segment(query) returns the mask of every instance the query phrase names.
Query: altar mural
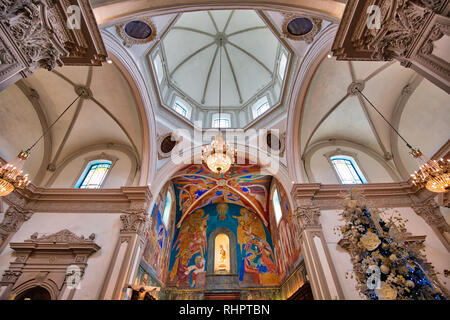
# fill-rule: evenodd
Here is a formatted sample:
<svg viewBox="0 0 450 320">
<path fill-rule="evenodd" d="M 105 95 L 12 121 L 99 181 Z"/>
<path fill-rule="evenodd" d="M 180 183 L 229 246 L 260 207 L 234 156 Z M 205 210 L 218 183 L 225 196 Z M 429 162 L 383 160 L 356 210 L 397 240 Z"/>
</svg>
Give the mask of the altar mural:
<svg viewBox="0 0 450 320">
<path fill-rule="evenodd" d="M 235 235 L 236 241 L 237 262 L 230 261 L 237 264 L 238 277 L 241 286 L 271 286 L 279 284 L 276 262 L 273 251 L 272 240 L 268 231 L 258 216 L 247 208 L 232 203 L 213 203 L 196 210 L 185 218 L 179 229 L 175 231 L 170 260 L 168 285 L 180 287 L 204 288 L 206 283 L 207 257 L 207 240 L 209 236 L 215 229 L 223 227 L 228 229 Z M 224 262 L 230 253 L 218 247 L 219 260 L 223 255 Z M 181 216 L 181 212 L 177 211 L 177 221 Z"/>
<path fill-rule="evenodd" d="M 159 196 L 151 212 L 151 226 L 147 234 L 147 236 L 144 251 L 141 263 L 151 268 L 158 279 L 161 280 L 165 279 L 166 274 L 168 259 L 169 246 L 167 243 L 168 232 L 162 220 L 162 215 L 165 203 L 161 196 Z"/>
<path fill-rule="evenodd" d="M 275 245 L 274 246 L 277 257 L 280 280 L 282 280 L 294 271 L 300 261 L 299 260 L 301 251 L 300 240 L 300 228 L 297 221 L 293 217 L 291 208 L 288 197 L 283 187 L 280 183 L 276 182 L 277 189 L 278 189 L 281 208 L 283 216 L 277 228 L 273 228 L 273 237 Z"/>
</svg>

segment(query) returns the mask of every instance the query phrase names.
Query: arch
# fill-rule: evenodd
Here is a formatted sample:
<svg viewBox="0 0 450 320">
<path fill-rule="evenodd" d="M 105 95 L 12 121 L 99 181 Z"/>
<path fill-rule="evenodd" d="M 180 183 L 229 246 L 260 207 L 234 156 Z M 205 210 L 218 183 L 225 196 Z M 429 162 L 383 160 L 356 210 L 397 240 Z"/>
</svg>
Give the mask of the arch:
<svg viewBox="0 0 450 320">
<path fill-rule="evenodd" d="M 289 166 L 289 175 L 292 181 L 299 183 L 303 183 L 308 182 L 305 174 L 305 170 L 301 155 L 301 143 L 300 138 L 301 120 L 303 112 L 303 107 L 310 84 L 317 69 L 330 50 L 338 27 L 336 24 L 331 24 L 323 31 L 319 35 L 311 47 L 307 51 L 298 71 L 295 77 L 295 85 L 292 91 L 291 98 L 288 104 L 288 119 L 292 120 L 287 122 L 286 137 L 286 149 L 291 151 L 286 155 Z"/>
<path fill-rule="evenodd" d="M 329 146 L 340 146 L 353 148 L 360 151 L 364 153 L 378 162 L 386 171 L 392 179 L 396 182 L 400 182 L 401 180 L 397 174 L 394 168 L 389 165 L 382 156 L 372 149 L 364 145 L 359 144 L 352 141 L 347 140 L 343 139 L 329 139 L 325 140 L 319 141 L 312 145 L 305 151 L 303 160 L 306 173 L 307 173 L 310 182 L 314 182 L 314 176 L 311 169 L 310 164 L 312 155 L 316 152 L 322 148 Z M 367 174 L 363 171 L 364 174 L 367 180 L 368 179 Z"/>
<path fill-rule="evenodd" d="M 16 296 L 17 297 L 27 292 L 27 291 L 36 287 L 40 287 L 47 291 L 48 292 L 50 296 L 50 300 L 57 300 L 58 296 L 60 292 L 57 285 L 52 280 L 48 279 L 43 282 L 38 280 L 34 278 L 30 280 L 23 283 L 11 291 L 11 294 Z"/>
<path fill-rule="evenodd" d="M 134 180 L 137 172 L 140 168 L 138 158 L 133 149 L 125 145 L 110 143 L 105 144 L 99 144 L 87 146 L 77 150 L 69 155 L 58 164 L 55 171 L 50 177 L 44 187 L 51 187 L 56 180 L 59 175 L 65 168 L 65 167 L 75 159 L 83 155 L 95 151 L 106 150 L 114 150 L 119 151 L 127 155 L 131 162 L 131 166 L 130 173 L 127 179 L 126 185 L 130 185 Z M 84 164 L 82 169 L 83 171 L 87 163 L 85 158 Z M 79 175 L 73 179 L 79 180 Z M 94 157 L 100 156 L 99 154 Z M 109 169 L 111 170 L 113 166 Z M 89 157 L 89 159 L 93 157 Z"/>
<path fill-rule="evenodd" d="M 263 10 L 276 10 L 299 14 L 304 13 L 316 15 L 334 22 L 338 22 L 342 17 L 345 7 L 344 3 L 332 0 L 325 0 L 321 1 L 313 0 L 274 0 L 269 3 L 265 1 L 257 0 L 235 1 L 214 0 L 210 1 L 206 5 L 203 0 L 192 0 L 188 1 L 178 0 L 151 1 L 145 0 L 129 0 L 109 4 L 101 5 L 93 9 L 96 20 L 101 28 L 106 28 L 116 23 L 139 17 L 147 12 L 155 15 L 159 15 L 200 10 L 225 9 L 253 9 L 256 7 Z"/>
<path fill-rule="evenodd" d="M 17 300 L 23 300 L 27 299 L 27 296 L 31 296 L 33 297 L 29 300 L 51 300 L 51 296 L 49 291 L 44 288 L 40 286 L 36 286 L 36 287 L 31 288 L 23 292 L 14 299 Z"/>
<path fill-rule="evenodd" d="M 230 249 L 230 274 L 237 274 L 237 245 L 236 238 L 233 232 L 229 229 L 224 227 L 220 227 L 211 232 L 208 238 L 207 249 L 207 258 L 208 256 L 207 265 L 207 274 L 210 275 L 216 274 L 214 272 L 214 267 L 215 240 L 218 234 L 224 234 L 228 236 Z"/>
<path fill-rule="evenodd" d="M 163 188 L 168 177 L 171 179 L 183 168 L 190 164 L 197 164 L 201 163 L 201 154 L 202 146 L 188 148 L 183 152 L 183 156 L 178 159 L 179 163 L 175 163 L 172 161 L 167 161 L 158 171 L 152 180 L 149 184 L 152 194 L 159 194 Z M 237 150 L 247 157 L 252 163 L 261 165 L 261 174 L 266 175 L 270 175 L 276 178 L 280 182 L 287 193 L 292 189 L 293 182 L 289 180 L 289 176 L 286 167 L 280 162 L 278 158 L 272 158 L 268 156 L 265 156 L 265 160 L 269 163 L 267 165 L 263 165 L 258 157 L 258 154 L 266 154 L 265 151 L 255 147 L 238 144 L 235 146 Z M 153 206 L 156 200 L 153 198 L 151 206 Z M 177 144 L 172 153 L 176 153 Z M 183 148 L 183 143 L 180 143 L 180 148 Z M 274 167 L 277 170 L 273 170 Z"/>
<path fill-rule="evenodd" d="M 137 102 L 143 136 L 142 147 L 142 154 L 141 161 L 139 166 L 141 170 L 140 176 L 138 184 L 141 185 L 147 184 L 149 179 L 154 176 L 156 170 L 157 160 L 157 152 L 150 152 L 150 146 L 156 146 L 156 124 L 155 115 L 150 97 L 151 93 L 144 78 L 144 76 L 137 65 L 134 59 L 117 39 L 108 32 L 102 30 L 101 33 L 105 46 L 109 54 L 111 54 L 111 59 L 122 73 L 125 78 L 128 82 Z"/>
</svg>

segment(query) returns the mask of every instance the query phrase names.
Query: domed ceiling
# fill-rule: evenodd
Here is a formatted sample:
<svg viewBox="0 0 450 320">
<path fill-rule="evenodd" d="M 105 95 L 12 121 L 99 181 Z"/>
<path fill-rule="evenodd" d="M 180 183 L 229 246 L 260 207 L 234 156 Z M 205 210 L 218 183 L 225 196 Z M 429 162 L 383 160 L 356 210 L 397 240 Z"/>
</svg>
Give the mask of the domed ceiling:
<svg viewBox="0 0 450 320">
<path fill-rule="evenodd" d="M 221 103 L 225 110 L 240 110 L 255 103 L 262 98 L 266 96 L 271 107 L 277 104 L 283 87 L 284 71 L 290 55 L 256 11 L 248 10 L 215 10 L 184 13 L 179 16 L 169 30 L 162 38 L 160 44 L 151 52 L 149 56 L 159 89 L 162 102 L 168 107 L 172 108 L 176 100 L 180 99 L 191 109 L 197 108 L 196 112 L 200 111 L 217 110 L 219 103 L 219 86 L 220 64 L 222 68 L 222 96 Z M 283 76 L 279 75 L 280 60 L 283 60 Z"/>
</svg>

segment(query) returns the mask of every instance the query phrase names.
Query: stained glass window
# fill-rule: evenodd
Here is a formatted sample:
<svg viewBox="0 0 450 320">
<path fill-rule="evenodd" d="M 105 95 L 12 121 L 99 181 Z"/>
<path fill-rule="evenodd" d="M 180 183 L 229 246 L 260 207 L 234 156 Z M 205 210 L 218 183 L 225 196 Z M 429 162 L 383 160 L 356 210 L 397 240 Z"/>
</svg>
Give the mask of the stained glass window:
<svg viewBox="0 0 450 320">
<path fill-rule="evenodd" d="M 342 184 L 360 184 L 367 183 L 367 181 L 359 168 L 352 157 L 344 156 L 336 156 L 331 158 L 331 161 L 340 179 Z"/>
<path fill-rule="evenodd" d="M 165 205 L 162 218 L 165 225 L 168 230 L 168 218 L 169 220 L 172 204 L 172 197 L 170 192 L 168 191 L 167 190 Z"/>
<path fill-rule="evenodd" d="M 277 188 L 276 190 L 275 188 L 272 200 L 273 202 L 273 206 L 276 220 L 277 226 L 280 221 L 282 217 L 282 212 L 279 197 Z"/>
<path fill-rule="evenodd" d="M 269 104 L 267 100 L 259 106 L 256 111 L 258 117 L 259 116 L 261 115 L 269 109 Z"/>
<path fill-rule="evenodd" d="M 96 189 L 100 188 L 109 170 L 111 165 L 111 161 L 102 160 L 97 161 L 93 161 L 88 164 L 85 170 L 80 178 L 78 184 L 77 182 L 76 188 L 85 189 Z"/>
</svg>

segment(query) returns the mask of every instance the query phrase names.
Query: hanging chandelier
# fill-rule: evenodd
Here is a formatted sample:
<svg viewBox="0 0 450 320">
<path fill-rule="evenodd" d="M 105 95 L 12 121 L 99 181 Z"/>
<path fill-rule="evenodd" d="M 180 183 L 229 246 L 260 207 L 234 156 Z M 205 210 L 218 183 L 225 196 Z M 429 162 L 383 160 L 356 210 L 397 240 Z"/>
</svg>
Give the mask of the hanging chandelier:
<svg viewBox="0 0 450 320">
<path fill-rule="evenodd" d="M 85 92 L 84 90 L 81 90 L 77 97 L 59 116 L 44 132 L 33 144 L 33 145 L 24 151 L 21 151 L 18 155 L 16 159 L 3 165 L 0 169 L 0 197 L 6 196 L 12 192 L 16 189 L 22 190 L 31 182 L 28 174 L 23 174 L 23 167 L 30 154 L 31 151 L 36 145 L 50 130 L 53 126 L 68 110 Z"/>
<path fill-rule="evenodd" d="M 237 152 L 236 150 L 230 148 L 230 145 L 224 141 L 221 132 L 221 100 L 222 66 L 222 37 L 219 40 L 219 47 L 220 51 L 219 56 L 219 119 L 219 133 L 211 143 L 211 144 L 202 148 L 202 160 L 205 165 L 213 172 L 218 174 L 222 174 L 227 172 L 230 168 L 232 164 L 236 162 Z"/>
<path fill-rule="evenodd" d="M 387 120 L 365 95 L 357 88 L 355 88 L 361 95 L 374 109 L 388 124 L 401 139 L 405 142 L 406 146 L 410 149 L 410 153 L 416 161 L 418 165 L 418 170 L 411 174 L 411 183 L 419 188 L 423 188 L 424 187 L 430 191 L 440 193 L 448 192 L 450 189 L 450 159 L 444 159 L 434 160 L 425 158 L 422 152 L 417 148 L 413 148 L 400 134 Z"/>
</svg>

